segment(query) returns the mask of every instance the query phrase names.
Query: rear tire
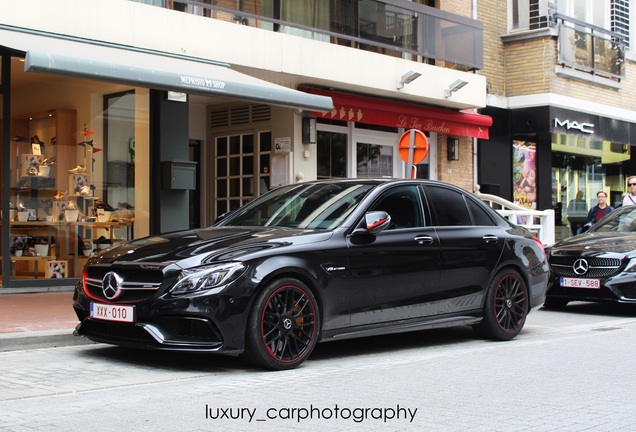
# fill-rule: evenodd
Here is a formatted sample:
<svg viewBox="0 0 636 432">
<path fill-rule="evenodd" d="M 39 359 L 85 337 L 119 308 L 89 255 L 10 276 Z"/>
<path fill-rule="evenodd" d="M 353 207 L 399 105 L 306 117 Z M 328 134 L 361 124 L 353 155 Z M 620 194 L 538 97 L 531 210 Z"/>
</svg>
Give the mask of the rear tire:
<svg viewBox="0 0 636 432">
<path fill-rule="evenodd" d="M 301 281 L 291 278 L 284 278 L 275 281 L 266 286 L 258 296 L 250 313 L 246 330 L 245 349 L 243 356 L 248 362 L 260 367 L 276 370 L 290 369 L 299 366 L 312 352 L 316 344 L 320 327 L 320 321 L 317 303 L 310 289 Z"/>
<path fill-rule="evenodd" d="M 526 284 L 518 272 L 512 269 L 504 269 L 496 274 L 489 286 L 484 305 L 482 321 L 473 328 L 480 336 L 490 339 L 503 341 L 513 339 L 523 328 L 529 308 L 528 295 Z"/>
</svg>

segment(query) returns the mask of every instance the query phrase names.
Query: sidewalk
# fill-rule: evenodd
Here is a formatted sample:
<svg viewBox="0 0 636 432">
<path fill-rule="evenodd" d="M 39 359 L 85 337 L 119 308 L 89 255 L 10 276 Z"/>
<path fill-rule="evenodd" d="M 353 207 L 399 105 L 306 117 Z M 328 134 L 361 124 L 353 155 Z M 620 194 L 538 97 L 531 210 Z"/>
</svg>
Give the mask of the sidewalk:
<svg viewBox="0 0 636 432">
<path fill-rule="evenodd" d="M 93 343 L 86 338 L 74 336 L 72 331 L 79 322 L 72 307 L 72 288 L 67 291 L 57 292 L 14 294 L 0 294 L 0 351 L 7 351 L 73 345 Z"/>
</svg>

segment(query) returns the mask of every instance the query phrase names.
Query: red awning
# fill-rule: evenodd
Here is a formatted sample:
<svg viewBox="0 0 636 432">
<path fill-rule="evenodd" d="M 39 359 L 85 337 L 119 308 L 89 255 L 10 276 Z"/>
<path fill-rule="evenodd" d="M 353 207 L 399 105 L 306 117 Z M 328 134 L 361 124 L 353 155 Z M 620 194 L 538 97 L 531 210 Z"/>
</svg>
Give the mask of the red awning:
<svg viewBox="0 0 636 432">
<path fill-rule="evenodd" d="M 334 105 L 334 109 L 328 113 L 313 112 L 313 116 L 344 121 L 357 122 L 409 129 L 416 129 L 448 135 L 465 136 L 485 139 L 489 138 L 489 127 L 493 124 L 490 116 L 469 112 L 454 111 L 393 101 L 306 87 L 302 87 L 298 90 L 317 95 L 328 96 L 332 98 Z"/>
</svg>

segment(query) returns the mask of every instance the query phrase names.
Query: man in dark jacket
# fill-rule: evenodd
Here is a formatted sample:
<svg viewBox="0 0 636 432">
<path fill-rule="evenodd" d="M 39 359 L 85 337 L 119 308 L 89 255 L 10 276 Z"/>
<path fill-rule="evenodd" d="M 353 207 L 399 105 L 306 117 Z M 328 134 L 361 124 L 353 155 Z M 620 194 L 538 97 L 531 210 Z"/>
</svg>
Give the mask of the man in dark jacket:
<svg viewBox="0 0 636 432">
<path fill-rule="evenodd" d="M 588 213 L 587 220 L 588 223 L 594 223 L 601 219 L 608 214 L 610 213 L 615 209 L 611 206 L 607 205 L 607 195 L 605 191 L 599 190 L 596 195 L 598 200 L 598 204 L 590 209 Z"/>
</svg>

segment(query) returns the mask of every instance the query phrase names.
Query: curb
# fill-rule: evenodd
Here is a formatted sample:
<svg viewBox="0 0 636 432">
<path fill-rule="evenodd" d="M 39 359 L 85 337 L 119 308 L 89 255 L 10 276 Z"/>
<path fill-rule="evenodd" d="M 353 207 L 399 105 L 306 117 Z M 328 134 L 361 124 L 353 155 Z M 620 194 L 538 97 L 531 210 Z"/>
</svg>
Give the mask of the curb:
<svg viewBox="0 0 636 432">
<path fill-rule="evenodd" d="M 77 336 L 73 335 L 73 328 L 66 330 L 56 330 L 36 331 L 13 333 L 0 334 L 0 352 L 45 348 L 93 344 L 96 343 L 82 336 Z"/>
</svg>

